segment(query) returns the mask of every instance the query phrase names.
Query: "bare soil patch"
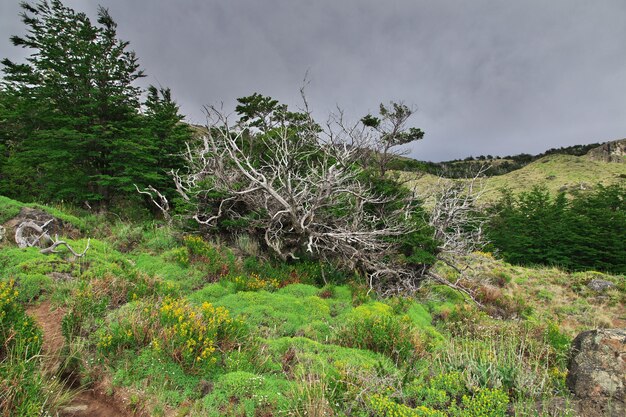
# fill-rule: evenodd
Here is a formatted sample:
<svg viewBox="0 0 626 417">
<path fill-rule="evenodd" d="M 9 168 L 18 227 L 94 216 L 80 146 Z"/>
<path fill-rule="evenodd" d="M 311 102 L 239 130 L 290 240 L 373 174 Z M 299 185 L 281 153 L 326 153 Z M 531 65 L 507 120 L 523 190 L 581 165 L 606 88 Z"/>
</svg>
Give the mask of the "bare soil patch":
<svg viewBox="0 0 626 417">
<path fill-rule="evenodd" d="M 49 301 L 45 301 L 36 306 L 33 306 L 27 309 L 27 314 L 30 315 L 43 330 L 43 335 L 42 352 L 46 359 L 46 371 L 51 372 L 56 372 L 60 363 L 60 354 L 64 344 L 64 338 L 62 334 L 61 322 L 66 310 L 61 308 L 52 309 Z"/>
<path fill-rule="evenodd" d="M 121 407 L 111 402 L 113 399 L 95 390 L 89 390 L 80 393 L 75 397 L 70 405 L 62 409 L 60 413 L 60 417 L 131 417 L 133 414 Z"/>
</svg>

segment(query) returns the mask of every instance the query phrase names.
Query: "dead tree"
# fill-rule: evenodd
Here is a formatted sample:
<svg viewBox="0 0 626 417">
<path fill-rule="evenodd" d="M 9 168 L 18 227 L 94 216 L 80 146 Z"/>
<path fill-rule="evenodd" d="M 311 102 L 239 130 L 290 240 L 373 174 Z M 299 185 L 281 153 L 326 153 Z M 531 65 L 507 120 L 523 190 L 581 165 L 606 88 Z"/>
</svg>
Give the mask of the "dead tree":
<svg viewBox="0 0 626 417">
<path fill-rule="evenodd" d="M 76 257 L 83 257 L 89 248 L 90 244 L 90 240 L 89 238 L 85 248 L 81 253 L 77 252 L 65 241 L 59 240 L 57 235 L 54 239 L 48 233 L 47 228 L 54 219 L 50 219 L 41 226 L 32 221 L 24 221 L 17 226 L 15 233 L 15 241 L 20 248 L 33 247 L 39 247 L 42 254 L 59 253 L 56 249 L 60 246 L 64 246 Z"/>
<path fill-rule="evenodd" d="M 428 275 L 437 282 L 448 286 L 467 295 L 477 304 L 482 307 L 471 287 L 464 284 L 467 279 L 467 271 L 471 266 L 464 261 L 468 255 L 483 248 L 487 243 L 484 233 L 484 227 L 488 219 L 481 212 L 478 202 L 486 190 L 483 182 L 484 174 L 488 167 L 481 167 L 473 177 L 467 179 L 446 181 L 441 178 L 434 191 L 433 205 L 429 215 L 429 223 L 433 230 L 435 240 L 439 243 L 437 259 L 457 271 L 458 279 L 453 282 L 447 280 L 430 270 Z"/>
<path fill-rule="evenodd" d="M 395 209 L 391 210 L 390 198 L 376 193 L 370 183 L 363 180 L 363 174 L 370 164 L 363 160 L 372 155 L 373 143 L 381 148 L 373 148 L 383 159 L 377 168 L 384 174 L 393 147 L 420 138 L 423 134 L 419 129 L 405 130 L 406 121 L 413 111 L 402 105 L 397 105 L 391 110 L 381 107 L 382 119 L 367 117 L 355 124 L 345 123 L 341 111 L 331 117 L 324 127 L 314 122 L 306 105 L 302 112 L 292 113 L 268 98 L 256 95 L 246 98 L 247 107 L 239 113 L 244 115 L 233 123 L 228 115 L 214 107 L 206 108 L 208 123 L 206 135 L 195 145 L 188 145 L 185 155 L 187 170 L 172 172 L 177 192 L 193 210 L 189 215 L 202 226 L 215 227 L 225 220 L 240 221 L 265 244 L 268 249 L 284 260 L 307 255 L 360 271 L 367 279 L 371 288 L 386 294 L 416 290 L 427 275 L 427 264 L 419 269 L 407 263 L 396 262 L 398 253 L 397 241 L 403 236 L 415 231 L 415 225 L 408 220 L 415 216 L 416 198 L 409 197 L 399 205 L 394 201 Z M 482 239 L 482 223 L 473 216 L 479 175 L 472 181 L 441 188 L 428 222 L 439 245 L 439 259 L 452 265 L 465 254 L 478 248 Z M 472 295 L 458 283 L 446 282 L 449 286 Z M 153 196 L 155 190 L 145 190 Z M 433 274 L 434 279 L 444 280 Z"/>
<path fill-rule="evenodd" d="M 368 142 L 367 131 L 361 123 L 348 127 L 339 115 L 331 119 L 324 128 L 315 123 L 308 112 L 291 113 L 271 102 L 262 102 L 266 110 L 232 123 L 227 115 L 212 106 L 206 109 L 209 122 L 206 135 L 198 146 L 188 148 L 186 153 L 187 171 L 173 173 L 176 189 L 183 198 L 195 206 L 192 216 L 201 225 L 214 226 L 224 219 L 245 220 L 261 237 L 266 246 L 282 259 L 297 258 L 305 253 L 319 259 L 337 262 L 366 274 L 372 286 L 410 276 L 402 267 L 388 263 L 385 259 L 394 252 L 393 239 L 412 231 L 406 221 L 412 210 L 410 202 L 394 211 L 376 209 L 388 203 L 389 199 L 375 193 L 370 185 L 361 179 L 364 167 L 359 163 L 363 153 L 363 144 Z"/>
</svg>

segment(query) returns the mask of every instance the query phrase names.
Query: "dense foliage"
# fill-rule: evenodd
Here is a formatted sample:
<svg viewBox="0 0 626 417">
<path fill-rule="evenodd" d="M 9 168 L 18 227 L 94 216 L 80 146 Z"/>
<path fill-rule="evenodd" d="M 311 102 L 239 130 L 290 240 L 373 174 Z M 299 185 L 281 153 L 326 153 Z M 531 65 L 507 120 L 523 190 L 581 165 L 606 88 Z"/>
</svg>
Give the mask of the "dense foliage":
<svg viewBox="0 0 626 417">
<path fill-rule="evenodd" d="M 626 274 L 626 189 L 624 185 L 617 184 L 605 187 L 599 184 L 593 191 L 579 191 L 570 200 L 562 193 L 554 197 L 545 189 L 538 187 L 529 192 L 521 193 L 516 196 L 506 191 L 492 210 L 488 235 L 493 245 L 508 262 L 523 264 L 551 264 L 574 270 L 586 270 L 593 269 Z"/>
<path fill-rule="evenodd" d="M 4 74 L 0 94 L 0 193 L 25 200 L 92 202 L 110 203 L 114 198 L 127 197 L 134 191 L 133 183 L 165 186 L 166 170 L 180 166 L 177 157 L 170 156 L 179 151 L 190 134 L 179 124 L 181 117 L 168 89 L 150 88 L 143 115 L 141 111 L 141 90 L 134 82 L 143 76 L 134 53 L 128 50 L 128 43 L 117 38 L 116 25 L 106 9 L 100 8 L 95 26 L 84 13 L 78 13 L 56 0 L 42 0 L 35 4 L 23 3 L 22 20 L 28 29 L 27 35 L 11 37 L 13 44 L 33 51 L 23 64 L 6 59 L 2 61 Z"/>
</svg>

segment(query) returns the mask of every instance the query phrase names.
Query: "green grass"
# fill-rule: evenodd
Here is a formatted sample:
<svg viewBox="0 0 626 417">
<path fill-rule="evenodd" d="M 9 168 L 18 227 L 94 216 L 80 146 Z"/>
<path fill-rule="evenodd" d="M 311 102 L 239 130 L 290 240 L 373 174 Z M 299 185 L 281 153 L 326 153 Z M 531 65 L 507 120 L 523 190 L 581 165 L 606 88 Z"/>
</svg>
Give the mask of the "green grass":
<svg viewBox="0 0 626 417">
<path fill-rule="evenodd" d="M 626 175 L 626 164 L 601 162 L 593 160 L 585 156 L 580 157 L 569 155 L 551 155 L 540 159 L 516 171 L 500 176 L 490 178 L 487 182 L 488 191 L 484 197 L 490 200 L 499 197 L 497 190 L 507 187 L 515 193 L 531 190 L 534 185 L 544 184 L 553 194 L 561 190 L 570 190 L 593 187 L 597 184 L 608 185 L 623 181 L 622 175 Z"/>
<path fill-rule="evenodd" d="M 571 191 L 582 188 L 587 189 L 598 184 L 609 185 L 624 181 L 626 177 L 626 163 L 610 163 L 593 160 L 586 156 L 560 155 L 549 155 L 531 163 L 522 168 L 503 175 L 490 177 L 483 182 L 485 191 L 481 198 L 481 203 L 490 203 L 500 198 L 500 189 L 507 188 L 516 193 L 530 191 L 535 185 L 545 185 L 550 192 L 555 194 L 561 191 Z M 415 188 L 419 195 L 430 196 L 436 189 L 439 183 L 448 183 L 461 180 L 442 179 L 430 174 L 398 173 L 404 178 L 409 180 L 409 185 Z M 426 202 L 432 204 L 431 199 Z"/>
<path fill-rule="evenodd" d="M 238 260 L 228 248 L 184 236 L 171 229 L 151 224 L 117 223 L 101 225 L 100 229 L 112 234 L 93 240 L 85 258 L 73 259 L 67 250 L 55 255 L 42 255 L 36 248 L 19 249 L 7 242 L 0 252 L 0 282 L 14 280 L 19 292 L 14 301 L 23 307 L 46 297 L 67 312 L 62 322 L 67 347 L 81 345 L 76 365 L 86 380 L 104 384 L 105 389 L 127 393 L 133 406 L 154 415 L 224 416 L 287 415 L 414 415 L 448 416 L 487 415 L 486 404 L 496 404 L 497 413 L 509 406 L 532 415 L 532 403 L 568 395 L 564 387 L 565 359 L 569 343 L 577 331 L 600 324 L 617 323 L 623 315 L 626 287 L 624 277 L 589 272 L 569 273 L 553 268 L 519 268 L 477 252 L 469 259 L 471 279 L 478 283 L 485 305 L 505 318 L 495 320 L 468 303 L 466 297 L 443 285 L 427 285 L 414 296 L 382 298 L 368 292 L 363 283 L 325 267 L 325 275 L 333 284 L 322 285 L 320 264 L 292 264 L 270 263 L 254 257 Z M 213 333 L 196 331 L 214 339 L 214 361 L 205 367 L 190 364 L 184 349 L 198 342 L 185 325 L 208 323 L 220 315 L 234 320 Z M 32 371 L 24 375 L 34 383 L 15 395 L 35 401 L 43 385 L 41 363 L 32 359 Z M 616 287 L 600 297 L 585 286 L 591 279 L 599 277 L 616 283 Z M 14 355 L 2 363 L 5 374 L 15 379 L 26 360 Z M 437 273 L 451 280 L 458 278 L 454 270 L 438 264 Z M 154 345 L 155 336 L 171 341 L 166 349 Z M 86 239 L 69 240 L 77 250 L 85 246 Z M 165 304 L 182 310 L 166 314 Z M 115 336 L 115 344 L 104 346 L 108 336 Z M 14 211 L 19 204 L 0 200 Z"/>
<path fill-rule="evenodd" d="M 0 195 L 0 224 L 4 223 L 15 217 L 19 213 L 21 209 L 25 204 L 16 201 Z"/>
<path fill-rule="evenodd" d="M 326 301 L 316 296 L 299 297 L 287 294 L 271 293 L 264 291 L 257 292 L 239 292 L 235 294 L 229 294 L 215 301 L 214 305 L 226 307 L 235 317 L 242 317 L 251 326 L 257 329 L 262 337 L 305 336 L 318 340 L 326 339 L 330 334 L 330 308 Z"/>
<path fill-rule="evenodd" d="M 291 399 L 286 395 L 292 388 L 293 382 L 271 375 L 261 375 L 240 371 L 236 371 L 219 376 L 216 380 L 212 391 L 201 400 L 201 405 L 195 415 L 220 417 L 224 415 L 260 415 L 264 412 L 271 413 L 289 409 L 291 405 Z"/>
<path fill-rule="evenodd" d="M 94 226 L 95 220 L 95 216 L 88 216 L 80 217 L 68 214 L 64 210 L 57 208 L 34 203 L 22 203 L 0 195 L 0 224 L 3 224 L 18 215 L 22 207 L 27 207 L 41 210 L 57 218 L 62 221 L 72 225 L 82 231 L 85 232 Z"/>
</svg>

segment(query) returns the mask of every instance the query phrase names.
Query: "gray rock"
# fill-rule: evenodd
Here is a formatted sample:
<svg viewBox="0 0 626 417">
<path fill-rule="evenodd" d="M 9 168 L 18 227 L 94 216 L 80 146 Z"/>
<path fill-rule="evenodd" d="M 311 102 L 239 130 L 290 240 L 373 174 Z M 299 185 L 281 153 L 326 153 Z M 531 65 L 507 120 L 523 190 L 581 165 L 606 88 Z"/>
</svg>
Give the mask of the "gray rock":
<svg viewBox="0 0 626 417">
<path fill-rule="evenodd" d="M 626 329 L 598 329 L 581 333 L 573 340 L 568 367 L 567 386 L 578 399 L 581 413 L 584 417 L 609 416 L 622 417 L 626 416 Z"/>
<path fill-rule="evenodd" d="M 18 215 L 12 219 L 3 224 L 3 226 L 6 230 L 7 239 L 14 236 L 17 227 L 22 223 L 26 221 L 32 221 L 40 225 L 52 220 L 47 229 L 50 235 L 50 236 L 59 235 L 66 236 L 72 238 L 76 238 L 80 237 L 80 231 L 72 225 L 57 218 L 42 210 L 28 207 L 22 207 Z"/>
<path fill-rule="evenodd" d="M 47 275 L 56 281 L 70 281 L 74 279 L 74 278 L 71 274 L 67 273 L 59 272 L 52 272 Z"/>
<path fill-rule="evenodd" d="M 616 286 L 613 282 L 601 279 L 594 279 L 588 283 L 587 287 L 594 291 L 599 292 L 603 292 Z"/>
<path fill-rule="evenodd" d="M 63 407 L 61 411 L 65 413 L 75 413 L 79 412 L 86 411 L 88 410 L 88 406 L 83 404 L 78 404 L 80 405 L 75 405 Z"/>
<path fill-rule="evenodd" d="M 587 157 L 593 160 L 608 162 L 621 163 L 626 163 L 626 139 L 621 139 L 615 141 L 607 142 L 603 144 L 598 147 L 591 150 L 587 153 Z"/>
</svg>

